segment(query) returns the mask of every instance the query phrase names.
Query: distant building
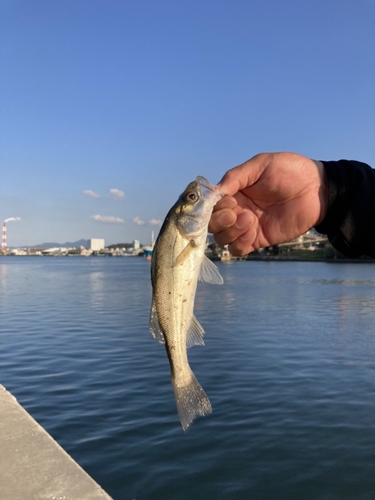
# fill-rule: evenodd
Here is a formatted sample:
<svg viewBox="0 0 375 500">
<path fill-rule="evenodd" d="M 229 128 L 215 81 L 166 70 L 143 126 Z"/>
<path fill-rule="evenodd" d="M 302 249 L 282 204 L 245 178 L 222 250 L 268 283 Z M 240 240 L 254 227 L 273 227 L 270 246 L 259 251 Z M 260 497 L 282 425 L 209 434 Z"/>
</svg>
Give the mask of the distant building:
<svg viewBox="0 0 375 500">
<path fill-rule="evenodd" d="M 133 249 L 135 250 L 139 250 L 140 248 L 140 241 L 138 240 L 133 240 Z"/>
<path fill-rule="evenodd" d="M 89 242 L 89 249 L 93 251 L 99 251 L 105 248 L 105 240 L 103 239 L 90 239 Z"/>
<path fill-rule="evenodd" d="M 53 247 L 51 248 L 47 248 L 42 250 L 42 255 L 56 255 L 61 254 L 67 252 L 67 248 L 57 247 Z"/>
</svg>

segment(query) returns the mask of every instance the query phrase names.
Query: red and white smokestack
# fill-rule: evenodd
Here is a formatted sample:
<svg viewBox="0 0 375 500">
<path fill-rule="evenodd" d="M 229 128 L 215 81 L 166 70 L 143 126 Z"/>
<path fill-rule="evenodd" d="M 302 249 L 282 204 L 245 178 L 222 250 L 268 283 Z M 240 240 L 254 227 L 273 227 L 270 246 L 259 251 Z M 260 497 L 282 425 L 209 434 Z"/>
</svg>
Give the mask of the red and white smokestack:
<svg viewBox="0 0 375 500">
<path fill-rule="evenodd" d="M 7 247 L 7 228 L 6 223 L 12 221 L 17 221 L 22 220 L 18 217 L 12 217 L 4 220 L 2 228 L 2 244 L 1 248 L 4 249 L 8 248 Z"/>
<path fill-rule="evenodd" d="M 6 222 L 3 222 L 2 231 L 2 243 L 1 247 L 4 249 L 8 248 L 7 247 L 7 233 Z"/>
</svg>

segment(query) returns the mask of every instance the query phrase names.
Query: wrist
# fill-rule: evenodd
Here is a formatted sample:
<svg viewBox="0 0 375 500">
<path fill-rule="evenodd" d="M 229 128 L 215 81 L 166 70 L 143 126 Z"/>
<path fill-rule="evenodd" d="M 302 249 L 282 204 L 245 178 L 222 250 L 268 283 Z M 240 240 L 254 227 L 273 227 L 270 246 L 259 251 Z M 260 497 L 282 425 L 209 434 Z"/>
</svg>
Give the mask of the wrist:
<svg viewBox="0 0 375 500">
<path fill-rule="evenodd" d="M 320 205 L 320 212 L 319 217 L 315 225 L 320 225 L 326 216 L 328 208 L 329 194 L 328 179 L 324 164 L 320 161 L 313 160 L 317 168 L 318 173 L 319 177 L 319 184 L 318 193 Z"/>
</svg>

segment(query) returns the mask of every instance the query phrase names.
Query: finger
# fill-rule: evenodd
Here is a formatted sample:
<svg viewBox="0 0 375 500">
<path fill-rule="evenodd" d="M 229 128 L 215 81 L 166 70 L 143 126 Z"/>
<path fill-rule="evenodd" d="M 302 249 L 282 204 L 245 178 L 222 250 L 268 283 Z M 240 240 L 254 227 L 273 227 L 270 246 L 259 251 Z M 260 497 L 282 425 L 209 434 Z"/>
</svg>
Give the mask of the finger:
<svg viewBox="0 0 375 500">
<path fill-rule="evenodd" d="M 208 230 L 209 232 L 214 234 L 222 231 L 230 227 L 235 223 L 237 219 L 237 215 L 232 209 L 228 209 L 224 208 L 224 209 L 217 211 L 212 214 L 211 219 L 209 223 Z"/>
<path fill-rule="evenodd" d="M 248 231 L 248 230 L 254 223 L 255 216 L 249 212 L 241 212 L 237 217 L 235 223 L 226 229 L 216 233 L 214 237 L 216 242 L 221 245 L 230 244 L 236 240 L 242 235 Z"/>
<path fill-rule="evenodd" d="M 225 196 L 219 200 L 214 207 L 213 212 L 219 211 L 223 209 L 230 209 L 234 210 L 235 209 L 237 205 L 237 201 L 234 197 L 230 196 Z"/>
<path fill-rule="evenodd" d="M 256 231 L 253 226 L 244 233 L 237 239 L 231 243 L 228 247 L 230 253 L 235 256 L 242 256 L 252 252 L 255 249 L 254 242 L 256 238 Z"/>
</svg>

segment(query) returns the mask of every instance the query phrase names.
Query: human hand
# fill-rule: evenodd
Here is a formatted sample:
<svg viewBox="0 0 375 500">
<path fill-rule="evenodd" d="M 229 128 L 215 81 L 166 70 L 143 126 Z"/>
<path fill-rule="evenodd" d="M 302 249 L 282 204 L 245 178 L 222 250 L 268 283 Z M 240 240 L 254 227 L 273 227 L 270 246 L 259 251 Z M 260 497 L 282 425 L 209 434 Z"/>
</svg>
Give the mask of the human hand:
<svg viewBox="0 0 375 500">
<path fill-rule="evenodd" d="M 215 205 L 208 229 L 213 233 L 216 242 L 221 245 L 229 244 L 229 251 L 234 255 L 244 255 L 257 249 L 289 241 L 301 235 L 322 221 L 326 213 L 328 201 L 328 188 L 323 164 L 294 153 L 263 153 L 228 171 L 219 183 L 220 190 L 227 195 Z"/>
</svg>

